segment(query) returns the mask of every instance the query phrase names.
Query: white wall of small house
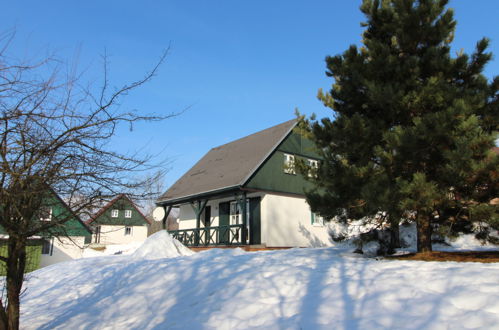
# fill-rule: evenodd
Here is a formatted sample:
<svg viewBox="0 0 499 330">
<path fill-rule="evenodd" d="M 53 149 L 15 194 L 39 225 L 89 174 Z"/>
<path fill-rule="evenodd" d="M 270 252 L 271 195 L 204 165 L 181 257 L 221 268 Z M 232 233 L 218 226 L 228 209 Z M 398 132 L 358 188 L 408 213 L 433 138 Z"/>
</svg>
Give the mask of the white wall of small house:
<svg viewBox="0 0 499 330">
<path fill-rule="evenodd" d="M 45 254 L 41 254 L 40 263 L 40 267 L 44 267 L 55 263 L 77 259 L 82 257 L 84 242 L 84 236 L 73 236 L 69 237 L 52 238 L 53 245 L 51 249 L 51 253 Z"/>
<path fill-rule="evenodd" d="M 100 234 L 100 239 L 99 243 L 104 245 L 111 244 L 126 244 L 134 242 L 140 242 L 144 241 L 147 237 L 147 225 L 139 226 L 128 226 L 132 229 L 130 235 L 125 235 L 126 231 L 124 225 L 101 225 Z M 94 233 L 92 242 L 95 242 L 95 235 Z"/>
<path fill-rule="evenodd" d="M 332 245 L 327 225 L 322 225 L 312 224 L 311 212 L 309 206 L 304 198 L 284 196 L 271 194 L 266 194 L 262 200 L 261 205 L 261 209 L 262 243 L 265 243 L 267 247 L 311 247 L 328 246 Z"/>
<path fill-rule="evenodd" d="M 260 196 L 261 200 L 260 210 L 261 214 L 261 243 L 269 247 L 307 247 L 328 246 L 332 243 L 329 237 L 327 225 L 322 226 L 316 224 L 312 224 L 310 207 L 304 198 L 284 196 L 272 194 L 255 193 L 248 194 L 248 198 Z M 196 228 L 196 218 L 195 213 L 190 204 L 185 204 L 180 206 L 179 217 L 179 229 L 191 229 Z M 219 226 L 219 203 L 236 200 L 233 196 L 228 198 L 209 200 L 207 205 L 211 206 L 211 226 Z M 201 218 L 200 228 L 203 228 L 204 214 Z"/>
</svg>

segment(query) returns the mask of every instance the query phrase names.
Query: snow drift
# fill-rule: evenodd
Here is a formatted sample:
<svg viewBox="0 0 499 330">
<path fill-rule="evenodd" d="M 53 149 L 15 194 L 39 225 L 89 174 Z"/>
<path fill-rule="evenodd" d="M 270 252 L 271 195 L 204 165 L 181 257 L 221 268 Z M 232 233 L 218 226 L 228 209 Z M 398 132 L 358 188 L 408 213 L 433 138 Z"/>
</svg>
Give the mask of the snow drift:
<svg viewBox="0 0 499 330">
<path fill-rule="evenodd" d="M 53 265 L 31 273 L 22 299 L 21 324 L 22 329 L 358 329 L 469 329 L 473 328 L 494 329 L 499 323 L 499 264 L 382 260 L 370 259 L 335 248 L 297 249 L 245 253 L 239 249 L 215 249 L 186 256 L 165 258 L 156 251 L 172 251 L 178 247 L 171 239 L 160 234 L 151 238 L 144 246 L 142 252 L 145 257 L 123 255 L 83 259 Z"/>
<path fill-rule="evenodd" d="M 146 240 L 132 255 L 133 258 L 146 259 L 151 259 L 170 258 L 182 256 L 188 256 L 194 253 L 177 240 L 172 237 L 167 231 L 163 230 L 150 236 Z"/>
</svg>

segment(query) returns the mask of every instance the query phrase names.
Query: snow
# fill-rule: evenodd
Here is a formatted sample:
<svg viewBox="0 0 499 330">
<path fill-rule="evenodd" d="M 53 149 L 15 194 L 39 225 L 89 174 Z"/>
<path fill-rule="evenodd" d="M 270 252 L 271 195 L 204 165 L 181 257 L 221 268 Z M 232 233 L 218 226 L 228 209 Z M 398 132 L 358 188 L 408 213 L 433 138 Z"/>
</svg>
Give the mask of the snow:
<svg viewBox="0 0 499 330">
<path fill-rule="evenodd" d="M 145 242 L 132 242 L 127 244 L 110 244 L 106 245 L 92 244 L 89 246 L 84 248 L 83 253 L 83 258 L 95 257 L 113 255 L 128 255 L 133 253 Z"/>
<path fill-rule="evenodd" d="M 171 258 L 175 257 L 192 255 L 195 252 L 193 252 L 171 236 L 167 231 L 159 231 L 148 238 L 141 247 L 140 247 L 133 253 L 132 257 L 139 259 L 150 259 Z"/>
<path fill-rule="evenodd" d="M 475 329 L 499 329 L 499 264 L 406 261 L 366 258 L 342 248 L 318 248 L 252 252 L 245 252 L 240 249 L 212 249 L 190 255 L 164 232 L 150 237 L 134 254 L 89 258 L 56 264 L 31 273 L 22 300 L 21 323 L 23 329 L 359 329 Z"/>
</svg>

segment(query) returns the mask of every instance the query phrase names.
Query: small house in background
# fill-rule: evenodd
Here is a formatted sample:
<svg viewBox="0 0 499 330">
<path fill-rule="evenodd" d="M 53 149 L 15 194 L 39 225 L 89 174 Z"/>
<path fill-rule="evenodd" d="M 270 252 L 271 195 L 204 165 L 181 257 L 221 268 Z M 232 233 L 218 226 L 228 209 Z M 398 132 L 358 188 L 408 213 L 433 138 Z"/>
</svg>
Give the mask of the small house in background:
<svg viewBox="0 0 499 330">
<path fill-rule="evenodd" d="M 179 207 L 179 230 L 169 230 L 173 236 L 188 246 L 251 245 L 266 247 L 294 247 L 323 246 L 331 243 L 328 231 L 321 217 L 311 212 L 305 198 L 304 191 L 312 185 L 295 168 L 295 162 L 300 159 L 314 168 L 319 166 L 320 159 L 313 143 L 296 130 L 297 120 L 291 120 L 212 149 L 159 198 L 156 204 L 165 208 L 167 214 L 172 207 Z"/>
<path fill-rule="evenodd" d="M 44 267 L 56 263 L 81 258 L 83 254 L 83 250 L 85 243 L 91 236 L 91 231 L 58 195 L 55 191 L 49 188 L 47 197 L 42 210 L 39 221 L 46 222 L 65 220 L 64 224 L 53 227 L 48 231 L 39 235 L 32 237 L 28 240 L 27 255 L 27 263 L 26 272 L 33 271 L 40 267 Z M 7 240 L 8 236 L 0 226 L 0 255 L 7 256 Z M 5 274 L 3 267 L 0 271 L 0 275 Z"/>
<path fill-rule="evenodd" d="M 124 194 L 120 194 L 108 203 L 89 219 L 86 224 L 91 227 L 93 232 L 92 237 L 92 243 L 107 245 L 116 244 L 125 244 L 144 241 L 147 237 L 150 222 L 142 213 L 131 199 Z"/>
</svg>

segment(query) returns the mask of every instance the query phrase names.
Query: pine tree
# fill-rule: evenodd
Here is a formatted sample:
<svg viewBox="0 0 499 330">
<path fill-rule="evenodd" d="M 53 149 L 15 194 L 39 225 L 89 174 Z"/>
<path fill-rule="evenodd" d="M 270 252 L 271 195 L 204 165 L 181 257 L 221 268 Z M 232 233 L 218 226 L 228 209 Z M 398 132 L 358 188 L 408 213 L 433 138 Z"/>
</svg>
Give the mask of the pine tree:
<svg viewBox="0 0 499 330">
<path fill-rule="evenodd" d="M 476 222 L 498 229 L 498 208 L 488 202 L 498 195 L 498 171 L 499 157 L 492 151 L 498 128 L 499 76 L 489 82 L 482 74 L 484 67 L 493 55 L 486 52 L 489 41 L 485 38 L 478 42 L 474 53 L 470 56 L 462 52 L 452 58 L 450 50 L 456 24 L 446 0 L 364 0 L 360 8 L 367 18 L 361 47 L 352 45 L 342 54 L 326 58 L 327 74 L 335 80 L 328 94 L 320 90 L 318 96 L 325 106 L 334 110 L 332 118 L 303 120 L 303 125 L 310 133 L 324 159 L 320 166 L 313 190 L 307 192 L 307 199 L 312 209 L 329 218 L 342 215 L 349 219 L 385 216 L 397 232 L 400 218 L 411 219 L 417 223 L 418 252 L 431 251 L 432 227 L 434 223 L 450 226 L 459 221 Z"/>
</svg>

